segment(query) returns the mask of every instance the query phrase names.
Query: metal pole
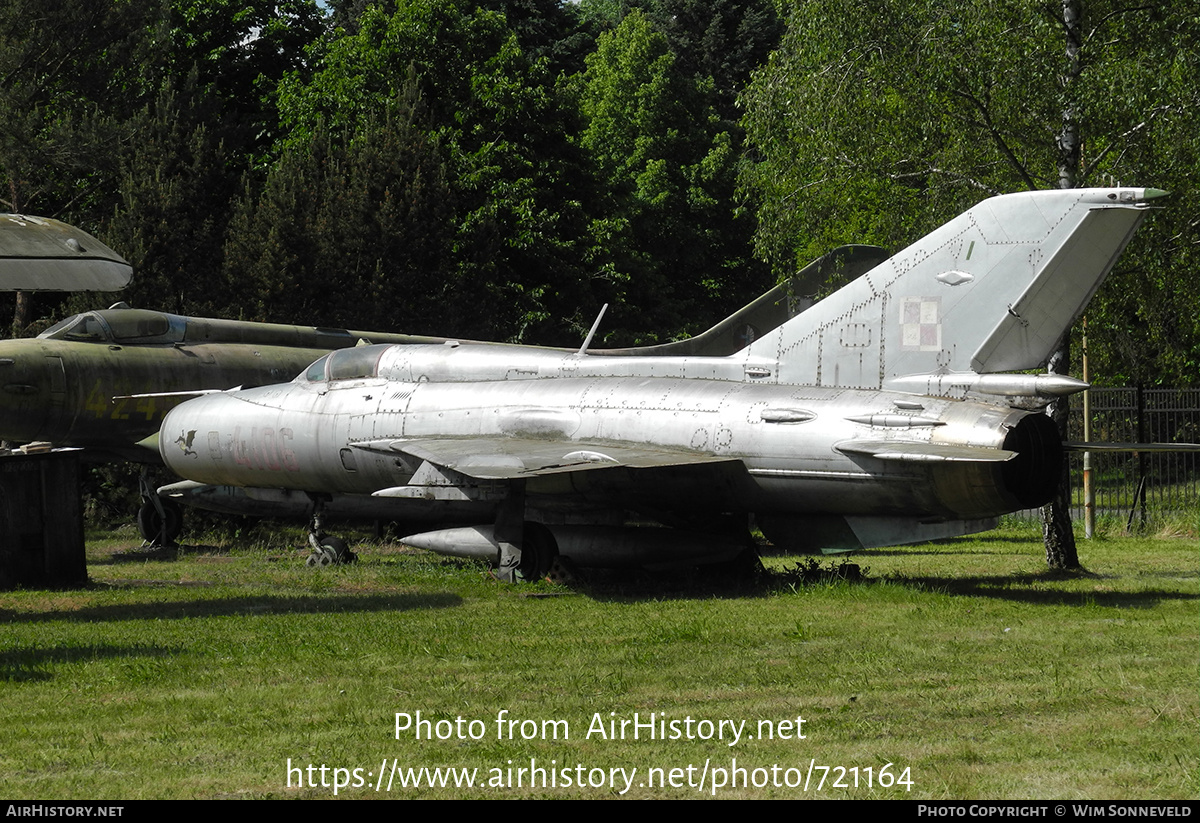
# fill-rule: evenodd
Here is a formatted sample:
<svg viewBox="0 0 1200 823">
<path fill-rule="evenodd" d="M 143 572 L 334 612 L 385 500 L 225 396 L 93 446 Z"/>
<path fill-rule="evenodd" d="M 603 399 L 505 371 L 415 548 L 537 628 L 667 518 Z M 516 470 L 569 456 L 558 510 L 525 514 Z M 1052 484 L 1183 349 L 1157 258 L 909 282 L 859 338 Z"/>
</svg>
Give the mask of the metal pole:
<svg viewBox="0 0 1200 823">
<path fill-rule="evenodd" d="M 1083 486 L 1085 538 L 1092 538 L 1095 530 L 1095 490 L 1092 482 L 1091 451 L 1083 451 Z M 1088 444 L 1091 439 L 1090 391 L 1086 389 L 1083 393 L 1083 441 Z M 1082 378 L 1085 382 L 1089 382 L 1089 373 L 1087 347 L 1086 316 L 1082 321 L 1083 334 L 1082 339 Z"/>
<path fill-rule="evenodd" d="M 1140 525 L 1143 530 L 1147 523 L 1146 498 L 1147 474 L 1147 463 L 1148 455 L 1144 452 L 1137 453 L 1139 483 L 1136 502 L 1140 510 Z M 1144 443 L 1149 441 L 1146 429 L 1144 388 L 1143 384 L 1139 382 L 1136 389 L 1137 438 L 1139 443 Z"/>
</svg>

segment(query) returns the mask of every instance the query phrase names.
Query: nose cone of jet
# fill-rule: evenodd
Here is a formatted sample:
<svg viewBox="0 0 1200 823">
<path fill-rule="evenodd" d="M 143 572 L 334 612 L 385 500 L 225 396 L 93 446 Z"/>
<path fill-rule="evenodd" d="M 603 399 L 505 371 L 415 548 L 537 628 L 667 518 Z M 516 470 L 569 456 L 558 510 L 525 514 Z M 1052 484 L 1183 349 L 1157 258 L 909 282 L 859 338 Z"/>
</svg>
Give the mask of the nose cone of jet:
<svg viewBox="0 0 1200 823">
<path fill-rule="evenodd" d="M 217 485 L 245 485 L 236 478 L 238 468 L 257 455 L 251 433 L 257 430 L 259 406 L 241 400 L 237 393 L 218 392 L 187 400 L 169 411 L 162 421 L 158 441 L 159 452 L 168 468 L 184 479 Z"/>
<path fill-rule="evenodd" d="M 57 390 L 58 407 L 61 407 L 65 389 L 65 379 L 61 358 L 47 357 L 33 340 L 0 341 L 0 439 L 18 444 L 41 439 L 55 440 L 48 426 L 55 414 L 53 391 Z"/>
<path fill-rule="evenodd" d="M 225 394 L 212 394 L 188 400 L 168 412 L 162 421 L 158 439 L 159 451 L 166 465 L 185 479 L 194 479 L 191 475 L 199 462 L 198 447 L 201 441 L 207 442 L 210 430 L 219 433 L 228 412 L 227 406 L 232 402 Z"/>
</svg>

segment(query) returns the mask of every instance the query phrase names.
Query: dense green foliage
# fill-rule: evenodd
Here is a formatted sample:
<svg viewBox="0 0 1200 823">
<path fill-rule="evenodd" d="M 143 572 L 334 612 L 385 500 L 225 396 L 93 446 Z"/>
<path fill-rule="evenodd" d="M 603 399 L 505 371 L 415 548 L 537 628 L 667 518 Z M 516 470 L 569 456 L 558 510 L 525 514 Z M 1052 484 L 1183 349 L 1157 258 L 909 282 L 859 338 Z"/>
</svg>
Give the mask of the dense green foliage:
<svg viewBox="0 0 1200 823">
<path fill-rule="evenodd" d="M 1081 0 L 1071 3 L 1080 16 L 1068 26 L 1060 4 L 967 2 L 950 5 L 919 0 L 894 0 L 868 9 L 840 0 L 793 2 L 786 38 L 744 96 L 749 139 L 757 156 L 744 181 L 762 196 L 758 248 L 781 273 L 838 242 L 872 242 L 893 247 L 905 245 L 986 195 L 1023 189 L 1123 184 L 1160 187 L 1175 193 L 1165 210 L 1149 219 L 1089 312 L 1092 372 L 1103 380 L 1200 381 L 1200 286 L 1195 275 L 1200 237 L 1195 216 L 1200 177 L 1195 137 L 1200 125 L 1200 64 L 1194 51 L 1200 20 L 1187 3 L 1135 5 L 1112 0 Z"/>
<path fill-rule="evenodd" d="M 735 44 L 737 9 L 762 3 L 732 2 L 706 18 L 721 36 L 690 47 L 687 72 L 676 70 L 665 38 L 638 12 L 596 16 L 559 0 L 342 2 L 325 18 L 312 0 L 196 2 L 189 0 L 72 0 L 39 17 L 17 1 L 0 7 L 3 71 L 10 81 L 0 102 L 0 178 L 9 208 L 59 217 L 94 232 L 135 264 L 135 282 L 119 300 L 186 313 L 565 344 L 576 344 L 602 302 L 613 303 L 604 335 L 613 344 L 662 339 L 699 330 L 767 285 L 768 272 L 751 261 L 751 220 L 735 218 L 735 181 L 741 138 L 728 107 L 749 72 L 748 55 L 764 55 L 770 44 L 757 29 L 743 31 L 747 45 Z M 629 75 L 616 87 L 597 52 L 597 36 L 617 50 L 627 47 L 610 26 L 636 27 L 658 48 L 657 76 Z M 611 162 L 613 130 L 649 149 L 636 155 L 650 188 Z M 642 119 L 615 122 L 624 112 L 589 110 L 587 101 L 620 92 L 641 101 Z M 31 319 L 95 305 L 95 296 L 64 301 L 39 296 Z M 712 50 L 728 46 L 736 59 L 728 65 L 712 61 Z M 659 20 L 670 20 L 669 3 L 647 3 Z"/>
<path fill-rule="evenodd" d="M 746 256 L 750 234 L 746 221 L 735 220 L 730 206 L 734 194 L 738 136 L 718 116 L 712 77 L 700 79 L 682 72 L 666 38 L 635 10 L 612 31 L 602 34 L 578 84 L 578 95 L 585 124 L 578 141 L 590 159 L 604 191 L 601 214 L 592 226 L 619 305 L 640 309 L 619 316 L 632 325 L 630 335 L 637 338 L 638 332 L 689 328 L 689 318 L 713 316 L 752 297 L 744 285 L 762 286 Z"/>
</svg>

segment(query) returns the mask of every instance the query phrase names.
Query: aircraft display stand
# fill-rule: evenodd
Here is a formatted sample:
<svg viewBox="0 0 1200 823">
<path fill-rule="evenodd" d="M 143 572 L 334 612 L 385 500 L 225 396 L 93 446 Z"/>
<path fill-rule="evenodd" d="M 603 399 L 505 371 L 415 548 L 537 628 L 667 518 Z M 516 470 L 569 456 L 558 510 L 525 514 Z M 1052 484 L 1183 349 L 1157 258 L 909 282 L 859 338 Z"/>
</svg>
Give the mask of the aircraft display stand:
<svg viewBox="0 0 1200 823">
<path fill-rule="evenodd" d="M 76 585 L 87 581 L 80 493 L 81 471 L 78 457 L 74 453 L 14 454 L 0 457 L 0 590 L 20 586 L 40 587 Z"/>
</svg>

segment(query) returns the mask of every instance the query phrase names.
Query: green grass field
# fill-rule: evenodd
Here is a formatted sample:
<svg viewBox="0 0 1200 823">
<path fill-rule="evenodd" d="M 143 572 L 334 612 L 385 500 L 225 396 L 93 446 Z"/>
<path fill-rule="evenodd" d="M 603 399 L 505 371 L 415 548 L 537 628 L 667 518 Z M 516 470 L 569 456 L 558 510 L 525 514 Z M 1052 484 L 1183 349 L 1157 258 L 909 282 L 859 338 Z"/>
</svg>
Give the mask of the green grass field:
<svg viewBox="0 0 1200 823">
<path fill-rule="evenodd" d="M 864 553 L 865 581 L 800 583 L 795 558 L 768 558 L 765 580 L 737 583 L 717 575 L 610 575 L 571 587 L 497 585 L 479 566 L 382 545 L 360 544 L 360 564 L 313 571 L 291 550 L 186 547 L 176 559 L 147 559 L 130 537 L 89 542 L 90 586 L 81 590 L 0 592 L 0 797 L 39 799 L 333 797 L 378 797 L 563 797 L 1064 798 L 1145 799 L 1196 798 L 1200 784 L 1200 552 L 1196 539 L 1106 539 L 1079 543 L 1087 574 L 1064 577 L 1046 573 L 1039 540 L 1010 530 L 941 544 Z M 655 739 L 630 724 L 654 715 Z M 412 768 L 423 785 L 403 787 Z"/>
</svg>

